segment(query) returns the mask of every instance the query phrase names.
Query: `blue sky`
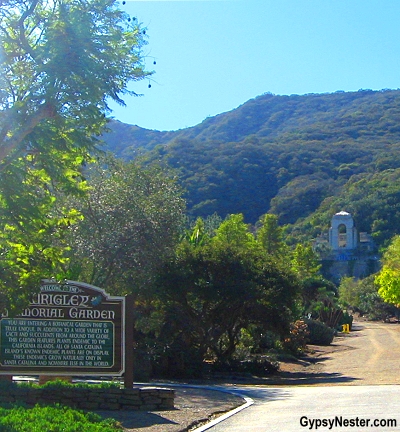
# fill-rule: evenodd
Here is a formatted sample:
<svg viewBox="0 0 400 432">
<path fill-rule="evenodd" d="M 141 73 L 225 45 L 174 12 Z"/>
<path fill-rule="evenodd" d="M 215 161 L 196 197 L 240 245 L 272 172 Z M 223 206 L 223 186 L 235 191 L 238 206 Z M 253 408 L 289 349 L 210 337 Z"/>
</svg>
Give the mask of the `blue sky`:
<svg viewBox="0 0 400 432">
<path fill-rule="evenodd" d="M 131 88 L 144 96 L 126 98 L 127 107 L 123 108 L 113 105 L 115 119 L 149 129 L 164 130 L 175 130 L 199 124 L 207 117 L 234 109 L 248 100 L 267 92 L 281 95 L 351 91 L 366 89 L 400 88 L 400 0 L 185 0 L 175 1 L 127 0 L 121 8 L 147 26 L 148 44 L 145 48 L 147 68 L 155 71 L 148 88 L 149 80 L 133 84 Z"/>
</svg>

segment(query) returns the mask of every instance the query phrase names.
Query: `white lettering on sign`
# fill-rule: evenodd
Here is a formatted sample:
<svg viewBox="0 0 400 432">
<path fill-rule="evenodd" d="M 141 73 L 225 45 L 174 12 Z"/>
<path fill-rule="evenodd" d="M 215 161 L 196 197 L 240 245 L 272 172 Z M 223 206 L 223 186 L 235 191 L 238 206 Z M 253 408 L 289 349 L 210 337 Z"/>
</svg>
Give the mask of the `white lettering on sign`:
<svg viewBox="0 0 400 432">
<path fill-rule="evenodd" d="M 98 319 L 111 320 L 115 319 L 115 313 L 114 311 L 106 310 L 101 310 L 103 311 L 92 309 L 84 309 L 72 308 L 70 309 L 69 310 L 69 316 L 70 318 L 79 319 Z"/>
<path fill-rule="evenodd" d="M 89 301 L 91 297 L 87 295 L 69 294 L 58 294 L 44 293 L 40 293 L 35 295 L 31 303 L 32 305 L 49 306 L 64 306 L 87 307 L 91 306 L 90 305 Z"/>
<path fill-rule="evenodd" d="M 105 322 L 93 321 L 79 321 L 65 320 L 61 321 L 43 320 L 31 320 L 20 318 L 2 319 L 1 324 L 1 335 L 2 343 L 0 349 L 0 361 L 3 366 L 14 365 L 39 368 L 60 366 L 71 367 L 95 367 L 111 368 L 114 364 L 114 324 L 109 321 Z"/>
</svg>

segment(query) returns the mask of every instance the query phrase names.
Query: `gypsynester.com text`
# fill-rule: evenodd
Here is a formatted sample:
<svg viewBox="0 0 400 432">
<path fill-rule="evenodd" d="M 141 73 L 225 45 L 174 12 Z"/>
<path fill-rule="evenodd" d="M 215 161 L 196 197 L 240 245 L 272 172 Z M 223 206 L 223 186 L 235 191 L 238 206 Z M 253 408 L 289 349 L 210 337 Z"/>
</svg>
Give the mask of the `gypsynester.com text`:
<svg viewBox="0 0 400 432">
<path fill-rule="evenodd" d="M 336 416 L 333 418 L 309 418 L 306 416 L 302 416 L 300 419 L 300 426 L 301 426 L 309 430 L 317 430 L 321 428 L 327 428 L 331 430 L 335 428 L 353 428 L 368 427 L 393 428 L 397 427 L 397 419 L 374 419 L 355 417 L 357 418 L 345 418 L 341 416 Z"/>
</svg>

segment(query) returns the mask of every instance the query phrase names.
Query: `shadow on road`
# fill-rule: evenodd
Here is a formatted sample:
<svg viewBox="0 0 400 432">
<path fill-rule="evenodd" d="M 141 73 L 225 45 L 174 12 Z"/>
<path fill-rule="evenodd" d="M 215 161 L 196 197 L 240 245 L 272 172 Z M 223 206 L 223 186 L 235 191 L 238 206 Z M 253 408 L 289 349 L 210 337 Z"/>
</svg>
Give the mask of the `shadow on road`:
<svg viewBox="0 0 400 432">
<path fill-rule="evenodd" d="M 347 376 L 337 373 L 331 373 L 317 372 L 313 373 L 305 372 L 280 372 L 278 379 L 273 379 L 270 381 L 274 381 L 274 385 L 301 385 L 322 384 L 349 383 L 358 380 L 358 378 Z"/>
<path fill-rule="evenodd" d="M 147 428 L 155 425 L 159 425 L 161 430 L 163 425 L 166 426 L 166 425 L 179 424 L 162 415 L 162 413 L 158 414 L 151 412 L 147 412 L 117 411 L 96 411 L 96 413 L 100 415 L 104 418 L 111 418 L 115 419 L 120 422 L 123 427 L 127 429 L 135 429 Z"/>
<path fill-rule="evenodd" d="M 262 402 L 267 401 L 286 400 L 293 396 L 291 392 L 283 388 L 269 388 L 263 387 L 257 388 L 251 385 L 251 389 L 247 391 L 245 386 L 240 388 L 240 394 L 242 395 L 251 397 L 253 400 L 262 399 Z"/>
</svg>

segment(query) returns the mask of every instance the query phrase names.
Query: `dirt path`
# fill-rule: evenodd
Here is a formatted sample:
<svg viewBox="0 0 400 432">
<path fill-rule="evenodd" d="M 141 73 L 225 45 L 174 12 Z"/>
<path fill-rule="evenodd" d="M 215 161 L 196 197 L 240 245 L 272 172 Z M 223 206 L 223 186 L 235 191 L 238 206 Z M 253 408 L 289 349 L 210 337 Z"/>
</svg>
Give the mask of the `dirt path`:
<svg viewBox="0 0 400 432">
<path fill-rule="evenodd" d="M 370 322 L 355 322 L 351 334 L 341 334 L 335 338 L 334 343 L 327 347 L 315 346 L 310 346 L 311 353 L 301 361 L 295 362 L 286 362 L 281 364 L 281 373 L 279 377 L 270 379 L 268 384 L 288 385 L 292 384 L 323 385 L 355 385 L 390 384 L 400 384 L 399 364 L 400 358 L 400 325 Z"/>
<path fill-rule="evenodd" d="M 394 324 L 377 323 L 367 322 L 359 322 L 354 325 L 354 331 L 347 335 L 336 338 L 335 345 L 344 348 L 343 350 L 331 353 L 327 353 L 327 357 L 323 364 L 323 370 L 329 372 L 335 372 L 340 374 L 341 376 L 350 378 L 347 384 L 363 385 L 376 384 L 400 384 L 399 364 L 400 358 L 400 324 Z"/>
</svg>

